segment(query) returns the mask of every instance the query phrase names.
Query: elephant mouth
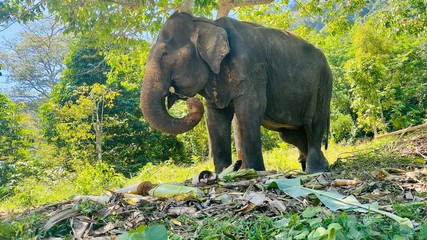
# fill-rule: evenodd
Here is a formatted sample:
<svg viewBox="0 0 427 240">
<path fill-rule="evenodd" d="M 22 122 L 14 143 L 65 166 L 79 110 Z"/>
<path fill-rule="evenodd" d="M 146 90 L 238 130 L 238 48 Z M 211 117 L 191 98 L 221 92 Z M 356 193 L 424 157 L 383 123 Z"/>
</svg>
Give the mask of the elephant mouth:
<svg viewBox="0 0 427 240">
<path fill-rule="evenodd" d="M 174 87 L 172 85 L 169 89 L 169 92 L 167 98 L 167 106 L 169 110 L 172 107 L 176 101 L 181 100 L 187 100 L 192 97 L 188 96 L 187 96 L 176 92 Z"/>
</svg>

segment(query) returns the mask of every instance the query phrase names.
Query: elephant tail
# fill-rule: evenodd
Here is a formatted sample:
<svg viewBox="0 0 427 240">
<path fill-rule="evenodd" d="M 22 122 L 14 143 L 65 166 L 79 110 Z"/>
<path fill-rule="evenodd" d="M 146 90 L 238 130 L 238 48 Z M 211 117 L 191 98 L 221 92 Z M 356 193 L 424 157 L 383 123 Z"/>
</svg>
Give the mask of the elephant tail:
<svg viewBox="0 0 427 240">
<path fill-rule="evenodd" d="M 333 82 L 332 72 L 328 64 L 326 67 L 326 75 L 327 85 L 326 83 L 327 88 L 326 93 L 326 100 L 325 98 L 327 105 L 327 110 L 326 129 L 325 150 L 327 150 L 330 131 L 330 113 L 331 115 L 330 107 L 330 103 L 332 95 L 332 80 Z"/>
<path fill-rule="evenodd" d="M 330 118 L 329 116 L 327 120 L 326 137 L 324 141 L 326 142 L 324 142 L 325 146 L 325 150 L 329 149 L 328 148 L 328 144 L 330 129 Z"/>
</svg>

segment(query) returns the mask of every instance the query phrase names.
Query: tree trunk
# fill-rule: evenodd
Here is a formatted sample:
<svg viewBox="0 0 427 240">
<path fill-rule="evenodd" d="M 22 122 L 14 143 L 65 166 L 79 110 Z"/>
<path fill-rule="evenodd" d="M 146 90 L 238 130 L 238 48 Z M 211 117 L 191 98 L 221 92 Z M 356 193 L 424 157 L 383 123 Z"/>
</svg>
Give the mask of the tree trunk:
<svg viewBox="0 0 427 240">
<path fill-rule="evenodd" d="M 98 102 L 96 105 L 95 114 L 96 120 L 94 124 L 95 136 L 96 158 L 99 163 L 100 162 L 102 161 L 102 149 L 103 125 L 103 109 L 104 105 L 103 102 Z M 101 112 L 101 113 L 99 112 L 100 110 Z"/>
<path fill-rule="evenodd" d="M 100 162 L 102 161 L 102 123 L 98 122 L 97 122 L 95 123 L 94 124 L 95 133 L 96 155 L 97 161 Z"/>
<path fill-rule="evenodd" d="M 183 12 L 189 13 L 191 14 L 194 7 L 194 0 L 183 0 L 182 6 L 181 6 L 179 10 Z"/>
</svg>

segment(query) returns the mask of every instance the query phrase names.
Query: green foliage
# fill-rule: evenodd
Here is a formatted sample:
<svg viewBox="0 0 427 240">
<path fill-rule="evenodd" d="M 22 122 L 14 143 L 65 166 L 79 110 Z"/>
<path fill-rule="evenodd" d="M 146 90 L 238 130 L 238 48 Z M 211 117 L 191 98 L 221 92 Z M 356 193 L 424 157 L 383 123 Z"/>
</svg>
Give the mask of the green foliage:
<svg viewBox="0 0 427 240">
<path fill-rule="evenodd" d="M 273 149 L 277 147 L 279 147 L 279 143 L 283 140 L 281 140 L 278 133 L 273 131 L 268 130 L 264 128 L 261 128 L 261 138 L 262 146 L 263 150 L 268 151 Z"/>
<path fill-rule="evenodd" d="M 117 240 L 167 240 L 168 238 L 168 234 L 166 228 L 162 225 L 157 224 L 159 225 L 153 225 L 149 226 L 143 225 L 139 226 L 136 230 L 130 231 L 117 237 Z"/>
<path fill-rule="evenodd" d="M 332 135 L 335 141 L 335 142 L 339 142 L 343 141 L 348 140 L 352 137 L 352 132 L 354 132 L 353 130 L 355 127 L 352 120 L 351 116 L 348 114 L 344 115 L 342 114 L 338 114 L 338 116 L 337 116 L 331 120 L 332 130 L 331 128 Z"/>
<path fill-rule="evenodd" d="M 74 172 L 69 172 L 55 177 L 57 178 L 49 178 L 43 175 L 28 177 L 13 189 L 13 194 L 1 203 L 0 208 L 26 208 L 39 206 L 46 203 L 66 200 L 73 195 L 92 194 L 100 194 L 107 189 L 117 188 L 124 183 L 124 179 L 123 175 L 115 171 L 111 165 L 102 162 L 100 163 L 91 164 L 87 163 L 74 166 Z M 55 172 L 49 172 L 52 174 L 59 174 L 56 170 Z"/>
<path fill-rule="evenodd" d="M 264 26 L 276 28 L 285 30 L 290 28 L 291 24 L 295 19 L 291 11 L 287 10 L 288 8 L 288 1 L 275 1 L 271 4 L 265 5 L 256 5 L 248 7 L 243 7 L 239 9 L 238 14 L 238 18 L 241 20 L 260 24 Z"/>
<path fill-rule="evenodd" d="M 16 0 L 10 1 L 4 1 L 0 2 L 0 27 L 4 28 L 8 27 L 15 22 L 26 23 L 34 20 L 41 17 L 43 13 L 44 8 L 43 1 Z"/>
<path fill-rule="evenodd" d="M 360 125 L 377 134 L 378 130 L 384 131 L 386 128 L 386 124 L 384 116 L 384 110 L 392 105 L 394 97 L 393 86 L 391 82 L 387 80 L 387 69 L 385 62 L 390 59 L 390 52 L 391 42 L 386 35 L 387 33 L 371 26 L 360 26 L 355 29 L 353 40 L 355 47 L 354 53 L 356 57 L 348 61 L 345 66 L 347 71 L 346 77 L 350 84 L 354 98 L 352 104 L 352 108 L 355 109 L 359 117 L 357 120 Z"/>
<path fill-rule="evenodd" d="M 372 131 L 376 134 L 381 131 L 395 130 L 415 124 L 420 124 L 425 116 L 425 67 L 417 64 L 425 59 L 425 49 L 413 36 L 397 35 L 388 29 L 384 29 L 374 26 L 372 22 L 367 22 L 366 25 L 356 26 L 352 36 L 354 47 L 354 58 L 347 61 L 344 66 L 346 70 L 345 77 L 351 85 L 352 102 L 351 107 L 357 114 L 357 122 L 367 131 Z M 417 52 L 417 55 L 412 55 L 412 51 Z M 418 67 L 415 71 L 414 65 Z"/>
<path fill-rule="evenodd" d="M 9 101 L 4 93 L 0 93 L 0 200 L 9 194 L 14 185 L 17 185 L 22 178 L 31 174 L 26 164 L 30 157 L 29 154 L 29 148 L 33 139 L 32 132 L 24 127 L 27 120 L 26 116 L 20 112 L 24 106 L 21 104 L 17 105 Z"/>
<path fill-rule="evenodd" d="M 47 217 L 39 213 L 34 213 L 19 218 L 15 218 L 5 221 L 0 222 L 0 239 L 32 239 L 36 237 L 38 233 L 43 231 L 42 228 L 43 225 L 47 219 Z"/>
<path fill-rule="evenodd" d="M 73 187 L 72 185 L 73 192 L 81 194 L 87 194 L 102 193 L 106 189 L 108 189 L 113 186 L 120 186 L 123 182 L 123 175 L 117 173 L 111 165 L 102 162 L 98 162 L 94 165 L 90 164 L 79 165 L 75 167 L 77 173 L 73 179 Z"/>
<path fill-rule="evenodd" d="M 177 139 L 182 142 L 186 153 L 186 157 L 179 159 L 172 159 L 177 163 L 188 163 L 190 159 L 193 162 L 199 162 L 207 159 L 209 153 L 208 138 L 208 134 L 206 126 L 206 120 L 204 115 L 199 124 L 195 126 L 192 130 L 177 136 Z M 172 116 L 179 118 L 184 116 L 188 114 L 188 110 L 186 106 L 184 101 L 177 101 L 169 111 Z M 202 98 L 201 101 L 205 101 Z"/>
</svg>

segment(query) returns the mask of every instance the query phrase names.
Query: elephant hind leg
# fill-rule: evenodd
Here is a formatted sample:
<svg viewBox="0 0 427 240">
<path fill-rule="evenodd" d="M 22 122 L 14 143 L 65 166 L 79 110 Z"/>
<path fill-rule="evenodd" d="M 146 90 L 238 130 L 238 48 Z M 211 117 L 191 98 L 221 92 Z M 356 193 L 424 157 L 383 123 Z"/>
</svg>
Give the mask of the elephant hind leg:
<svg viewBox="0 0 427 240">
<path fill-rule="evenodd" d="M 326 171 L 329 167 L 328 160 L 324 156 L 322 150 L 321 152 L 321 147 L 323 136 L 325 132 L 325 128 L 322 126 L 326 126 L 326 124 L 322 124 L 322 122 L 315 124 L 311 127 L 307 127 L 305 128 L 307 139 L 307 144 L 308 148 L 307 155 L 306 168 L 305 173 L 313 173 Z"/>
<path fill-rule="evenodd" d="M 306 162 L 308 150 L 307 137 L 304 128 L 300 128 L 298 129 L 282 129 L 279 133 L 281 139 L 287 143 L 291 144 L 298 148 L 300 156 L 299 156 L 298 160 L 301 164 L 301 166 L 304 172 L 306 169 Z"/>
</svg>

